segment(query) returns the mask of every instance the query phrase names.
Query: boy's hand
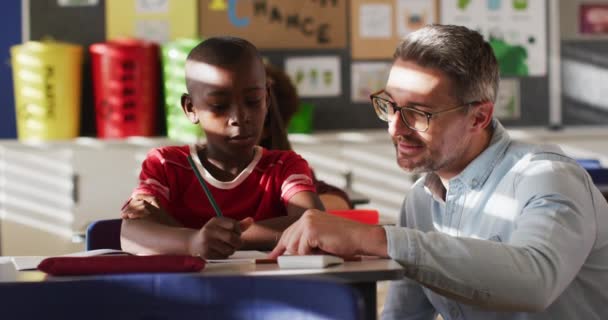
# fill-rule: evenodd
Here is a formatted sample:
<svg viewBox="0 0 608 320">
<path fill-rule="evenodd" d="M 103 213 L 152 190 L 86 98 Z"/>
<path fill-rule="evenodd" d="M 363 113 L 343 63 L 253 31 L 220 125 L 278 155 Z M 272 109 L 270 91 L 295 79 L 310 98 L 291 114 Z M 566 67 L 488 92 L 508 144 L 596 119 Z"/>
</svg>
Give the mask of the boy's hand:
<svg viewBox="0 0 608 320">
<path fill-rule="evenodd" d="M 210 220 L 197 232 L 193 236 L 190 240 L 190 254 L 198 256 L 207 259 L 224 259 L 231 255 L 242 246 L 241 234 L 254 223 L 252 218 L 246 218 L 240 221 L 235 220 L 223 217 L 215 217 Z"/>
<path fill-rule="evenodd" d="M 142 218 L 151 214 L 159 213 L 160 211 L 158 202 L 155 197 L 147 195 L 138 195 L 133 196 L 123 208 L 121 212 L 121 219 L 133 219 Z"/>
</svg>

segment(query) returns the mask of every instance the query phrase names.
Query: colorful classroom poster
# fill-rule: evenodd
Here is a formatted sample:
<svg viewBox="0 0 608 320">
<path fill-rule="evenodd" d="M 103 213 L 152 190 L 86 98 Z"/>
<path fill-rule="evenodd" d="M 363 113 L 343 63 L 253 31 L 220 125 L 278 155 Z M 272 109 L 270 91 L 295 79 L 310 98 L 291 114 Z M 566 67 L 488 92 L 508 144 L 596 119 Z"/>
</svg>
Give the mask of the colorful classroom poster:
<svg viewBox="0 0 608 320">
<path fill-rule="evenodd" d="M 435 23 L 436 21 L 436 15 L 437 9 L 435 1 L 423 0 L 397 0 L 396 19 L 398 36 L 401 38 L 425 25 Z"/>
<path fill-rule="evenodd" d="M 202 37 L 208 37 L 228 34 L 247 39 L 261 49 L 315 49 L 344 48 L 346 44 L 346 6 L 347 0 L 262 0 L 248 1 L 226 0 L 200 0 L 199 5 L 200 18 L 199 30 Z"/>
<path fill-rule="evenodd" d="M 490 43 L 499 61 L 502 76 L 545 76 L 547 68 L 547 46 L 546 17 L 547 13 L 546 0 L 442 0 L 441 5 L 441 23 L 461 25 L 480 31 Z"/>
<path fill-rule="evenodd" d="M 516 78 L 501 78 L 497 95 L 497 97 L 494 109 L 494 114 L 498 119 L 505 120 L 516 120 L 521 117 L 520 96 L 520 81 Z"/>
<path fill-rule="evenodd" d="M 60 7 L 74 7 L 91 6 L 95 6 L 98 4 L 99 0 L 58 0 L 57 3 Z"/>
<path fill-rule="evenodd" d="M 106 0 L 106 38 L 111 39 L 125 37 L 134 37 L 151 41 L 162 43 L 179 38 L 194 38 L 198 37 L 197 23 L 197 0 Z"/>
<path fill-rule="evenodd" d="M 314 97 L 339 96 L 341 92 L 340 58 L 337 56 L 318 56 L 316 57 L 293 57 L 285 59 L 285 70 L 293 82 L 296 86 L 299 96 L 304 97 Z"/>
<path fill-rule="evenodd" d="M 351 98 L 353 102 L 362 103 L 371 101 L 370 100 L 369 96 L 373 93 L 385 87 L 389 72 L 392 64 L 388 62 L 353 62 L 351 66 Z"/>
<path fill-rule="evenodd" d="M 359 33 L 362 38 L 392 38 L 392 7 L 387 4 L 364 4 L 359 7 Z"/>
<path fill-rule="evenodd" d="M 437 0 L 351 0 L 350 10 L 351 34 L 351 56 L 355 59 L 391 59 L 396 46 L 402 37 L 427 24 L 437 21 L 438 13 Z"/>
<path fill-rule="evenodd" d="M 596 35 L 608 35 L 608 4 L 604 3 L 586 3 L 580 4 L 579 13 L 579 33 L 583 34 Z"/>
</svg>

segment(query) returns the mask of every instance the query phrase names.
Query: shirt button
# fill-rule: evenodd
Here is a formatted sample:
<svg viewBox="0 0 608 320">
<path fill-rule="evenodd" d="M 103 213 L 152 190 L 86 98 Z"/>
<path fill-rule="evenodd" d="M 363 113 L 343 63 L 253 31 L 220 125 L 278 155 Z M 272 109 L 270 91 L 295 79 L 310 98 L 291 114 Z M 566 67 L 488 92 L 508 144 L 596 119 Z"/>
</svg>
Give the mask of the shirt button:
<svg viewBox="0 0 608 320">
<path fill-rule="evenodd" d="M 450 316 L 454 319 L 456 319 L 460 317 L 460 312 L 457 307 L 453 304 L 450 304 L 449 308 L 449 312 Z"/>
<path fill-rule="evenodd" d="M 477 187 L 478 183 L 478 180 L 476 179 L 474 179 L 471 181 L 472 187 Z"/>
</svg>

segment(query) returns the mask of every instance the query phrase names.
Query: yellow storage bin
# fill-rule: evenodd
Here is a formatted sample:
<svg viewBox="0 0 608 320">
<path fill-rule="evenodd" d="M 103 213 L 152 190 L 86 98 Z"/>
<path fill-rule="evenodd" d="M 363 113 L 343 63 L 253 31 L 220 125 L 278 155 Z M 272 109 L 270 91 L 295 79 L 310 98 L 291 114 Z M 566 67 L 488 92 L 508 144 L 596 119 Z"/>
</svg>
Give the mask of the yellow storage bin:
<svg viewBox="0 0 608 320">
<path fill-rule="evenodd" d="M 82 69 L 83 50 L 82 46 L 52 41 L 46 41 L 40 42 L 33 41 L 11 47 L 11 61 L 13 73 L 18 140 L 59 140 L 75 138 L 79 135 L 80 124 Z"/>
</svg>

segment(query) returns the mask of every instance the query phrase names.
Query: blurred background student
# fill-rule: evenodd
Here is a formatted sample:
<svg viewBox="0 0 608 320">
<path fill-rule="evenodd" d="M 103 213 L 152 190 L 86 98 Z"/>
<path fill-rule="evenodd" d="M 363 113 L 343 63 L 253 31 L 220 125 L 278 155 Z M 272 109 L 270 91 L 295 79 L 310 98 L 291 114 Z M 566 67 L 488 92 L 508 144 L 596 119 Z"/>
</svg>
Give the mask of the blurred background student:
<svg viewBox="0 0 608 320">
<path fill-rule="evenodd" d="M 293 150 L 288 139 L 287 128 L 292 117 L 297 113 L 299 106 L 299 100 L 296 88 L 287 74 L 283 71 L 265 62 L 266 75 L 270 86 L 270 107 L 267 114 L 265 122 L 264 129 L 259 145 L 270 150 Z M 313 178 L 317 192 L 326 210 L 339 210 L 352 209 L 351 201 L 345 191 L 337 187 L 316 179 L 313 171 Z"/>
</svg>

